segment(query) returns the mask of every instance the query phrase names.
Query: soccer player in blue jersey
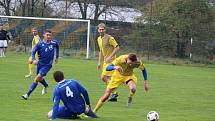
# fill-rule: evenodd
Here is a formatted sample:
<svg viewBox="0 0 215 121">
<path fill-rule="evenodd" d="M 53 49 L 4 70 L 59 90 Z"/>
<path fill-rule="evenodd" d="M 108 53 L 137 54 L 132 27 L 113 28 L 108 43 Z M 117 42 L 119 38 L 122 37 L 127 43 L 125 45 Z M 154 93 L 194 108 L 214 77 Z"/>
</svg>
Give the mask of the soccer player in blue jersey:
<svg viewBox="0 0 215 121">
<path fill-rule="evenodd" d="M 48 118 L 51 119 L 61 118 L 62 119 L 74 119 L 79 117 L 77 116 L 83 113 L 90 117 L 95 118 L 97 117 L 92 111 L 90 104 L 90 100 L 87 92 L 85 88 L 76 81 L 74 80 L 70 80 L 64 79 L 64 75 L 63 72 L 59 71 L 55 71 L 53 75 L 55 81 L 58 83 L 56 87 L 55 88 L 53 96 L 53 108 L 52 110 L 48 112 Z M 60 101 L 61 99 L 64 105 L 65 106 L 59 106 Z M 86 110 L 85 101 L 88 106 L 88 107 Z"/>
<path fill-rule="evenodd" d="M 49 71 L 52 67 L 52 65 L 54 58 L 55 53 L 56 53 L 56 57 L 55 61 L 56 63 L 58 62 L 59 52 L 59 46 L 57 42 L 52 41 L 52 32 L 49 30 L 45 30 L 44 35 L 44 39 L 36 44 L 32 51 L 32 58 L 33 64 L 37 65 L 37 75 L 34 81 L 31 85 L 27 93 L 21 96 L 23 99 L 27 100 L 30 95 L 34 90 L 37 86 L 39 81 L 44 87 L 42 91 L 42 95 L 43 95 L 48 92 L 47 91 L 48 85 L 44 78 Z M 35 55 L 37 51 L 38 55 L 38 60 L 35 59 Z"/>
</svg>

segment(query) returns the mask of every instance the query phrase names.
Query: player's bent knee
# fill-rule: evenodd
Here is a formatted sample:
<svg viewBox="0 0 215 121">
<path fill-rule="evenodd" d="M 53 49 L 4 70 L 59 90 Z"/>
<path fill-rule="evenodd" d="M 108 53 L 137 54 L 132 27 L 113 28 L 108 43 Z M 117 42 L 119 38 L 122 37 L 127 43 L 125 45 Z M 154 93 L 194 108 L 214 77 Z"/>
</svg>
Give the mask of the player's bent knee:
<svg viewBox="0 0 215 121">
<path fill-rule="evenodd" d="M 39 82 L 43 80 L 43 76 L 39 74 L 38 74 L 36 78 L 36 81 Z"/>
<path fill-rule="evenodd" d="M 136 88 L 132 88 L 130 89 L 132 93 L 135 93 L 136 92 Z"/>
<path fill-rule="evenodd" d="M 110 89 L 106 89 L 105 93 L 102 98 L 102 102 L 104 102 L 108 99 L 112 92 L 112 90 Z"/>
</svg>

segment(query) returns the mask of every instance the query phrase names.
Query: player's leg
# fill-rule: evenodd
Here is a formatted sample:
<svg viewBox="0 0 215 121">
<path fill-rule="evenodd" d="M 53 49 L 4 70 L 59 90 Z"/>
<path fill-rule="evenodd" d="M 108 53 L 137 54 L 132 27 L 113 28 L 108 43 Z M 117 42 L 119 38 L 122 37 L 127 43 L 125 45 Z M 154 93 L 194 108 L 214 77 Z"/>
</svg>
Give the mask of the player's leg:
<svg viewBox="0 0 215 121">
<path fill-rule="evenodd" d="M 28 62 L 29 74 L 24 76 L 27 78 L 29 77 L 32 76 L 34 67 L 35 66 L 32 61 L 32 57 L 30 56 L 28 60 Z"/>
<path fill-rule="evenodd" d="M 116 91 L 113 91 L 111 97 L 110 95 L 110 99 L 107 101 L 117 101 L 117 99 L 118 95 Z M 109 80 L 110 80 L 110 76 L 107 76 L 102 74 L 101 76 L 101 80 L 107 84 L 108 84 Z"/>
<path fill-rule="evenodd" d="M 52 67 L 51 65 L 47 65 L 49 66 L 44 66 L 41 68 L 39 73 L 44 77 L 46 76 L 49 71 Z M 46 82 L 44 78 L 41 79 L 43 80 L 38 80 L 38 82 L 39 82 L 44 86 L 42 90 L 42 95 L 46 94 L 47 92 L 47 90 L 49 86 L 47 82 Z"/>
<path fill-rule="evenodd" d="M 0 57 L 3 57 L 3 47 L 0 47 Z"/>
<path fill-rule="evenodd" d="M 37 87 L 38 83 L 39 82 L 44 85 L 45 89 L 42 90 L 46 90 L 43 92 L 46 92 L 48 87 L 48 85 L 44 79 L 43 77 L 45 76 L 50 69 L 52 67 L 49 66 L 45 67 L 47 66 L 43 66 L 38 64 L 37 67 L 37 74 L 36 78 L 35 78 L 33 83 L 31 85 L 28 91 L 25 95 L 22 95 L 22 98 L 26 100 L 28 99 L 28 98 L 35 89 Z"/>
<path fill-rule="evenodd" d="M 5 55 L 7 51 L 8 43 L 7 45 L 7 40 L 4 40 L 4 44 L 3 53 L 3 57 L 7 57 Z"/>
<path fill-rule="evenodd" d="M 112 92 L 116 89 L 117 89 L 118 86 L 124 82 L 120 79 L 122 78 L 119 78 L 119 75 L 113 75 L 109 83 L 108 84 L 104 94 L 99 100 L 97 103 L 97 104 L 93 111 L 94 112 L 96 113 L 99 109 L 100 108 L 101 108 L 104 103 L 109 97 Z"/>
<path fill-rule="evenodd" d="M 96 113 L 102 106 L 104 103 L 109 97 L 112 92 L 112 89 L 107 88 L 105 91 L 104 95 L 100 98 L 96 105 L 96 106 L 93 111 L 94 112 Z"/>
<path fill-rule="evenodd" d="M 128 86 L 130 90 L 127 103 L 127 106 L 130 106 L 132 102 L 132 99 L 135 94 L 136 90 L 136 85 L 135 81 L 134 81 L 131 79 L 126 82 L 126 83 Z"/>
<path fill-rule="evenodd" d="M 106 71 L 106 69 L 109 64 L 110 63 L 104 63 L 103 66 L 101 78 L 101 80 L 107 84 L 109 83 L 110 79 L 114 72 L 115 71 Z M 108 101 L 117 101 L 118 94 L 115 89 L 112 93 L 112 94 L 109 99 Z"/>
<path fill-rule="evenodd" d="M 34 80 L 34 83 L 33 81 L 28 91 L 25 95 L 22 95 L 22 98 L 26 100 L 28 99 L 28 98 L 35 89 L 37 87 L 38 83 L 38 81 L 43 80 L 43 76 L 40 74 L 38 74 Z"/>
<path fill-rule="evenodd" d="M 84 113 L 86 115 L 92 118 L 97 118 L 97 116 L 92 110 L 90 106 L 88 109 L 87 107 Z"/>
<path fill-rule="evenodd" d="M 56 118 L 63 119 L 77 119 L 78 117 L 76 113 L 71 112 L 64 106 L 60 106 L 58 109 L 58 114 L 57 112 Z M 52 114 L 53 110 L 52 110 L 48 112 L 48 118 L 51 119 L 52 118 Z"/>
<path fill-rule="evenodd" d="M 0 57 L 3 57 L 3 49 L 4 47 L 3 40 L 0 40 Z"/>
</svg>

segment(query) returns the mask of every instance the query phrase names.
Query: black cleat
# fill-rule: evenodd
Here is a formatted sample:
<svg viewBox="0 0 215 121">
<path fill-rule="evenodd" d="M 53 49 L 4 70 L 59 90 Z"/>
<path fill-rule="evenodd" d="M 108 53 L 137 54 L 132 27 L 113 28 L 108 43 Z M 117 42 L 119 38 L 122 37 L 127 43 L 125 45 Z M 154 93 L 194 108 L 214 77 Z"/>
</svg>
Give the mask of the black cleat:
<svg viewBox="0 0 215 121">
<path fill-rule="evenodd" d="M 112 94 L 109 100 L 107 101 L 117 102 L 117 100 L 118 94 L 116 93 L 117 94 Z"/>
</svg>

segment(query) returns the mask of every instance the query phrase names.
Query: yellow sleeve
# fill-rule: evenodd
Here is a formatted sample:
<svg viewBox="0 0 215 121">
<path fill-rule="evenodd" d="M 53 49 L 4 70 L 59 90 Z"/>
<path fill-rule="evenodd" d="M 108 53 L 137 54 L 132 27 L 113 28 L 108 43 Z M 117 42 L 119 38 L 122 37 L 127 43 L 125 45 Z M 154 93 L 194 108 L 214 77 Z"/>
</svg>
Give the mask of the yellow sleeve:
<svg viewBox="0 0 215 121">
<path fill-rule="evenodd" d="M 120 56 L 113 61 L 112 64 L 116 66 L 117 66 L 125 62 L 125 56 L 121 55 L 123 56 Z"/>
<path fill-rule="evenodd" d="M 97 40 L 98 44 L 99 50 L 102 51 L 102 46 L 101 48 L 102 44 L 101 37 L 99 36 Z"/>
<path fill-rule="evenodd" d="M 138 68 L 142 70 L 144 70 L 145 67 L 143 63 L 140 61 L 140 64 Z"/>
<path fill-rule="evenodd" d="M 36 44 L 40 41 L 40 37 L 38 36 L 34 36 L 34 37 L 32 41 L 32 50 Z"/>
<path fill-rule="evenodd" d="M 118 45 L 118 44 L 114 38 L 115 37 L 110 37 L 109 44 L 114 47 L 117 47 Z"/>
<path fill-rule="evenodd" d="M 35 41 L 35 39 L 33 37 L 32 44 L 32 50 L 36 44 Z"/>
</svg>

